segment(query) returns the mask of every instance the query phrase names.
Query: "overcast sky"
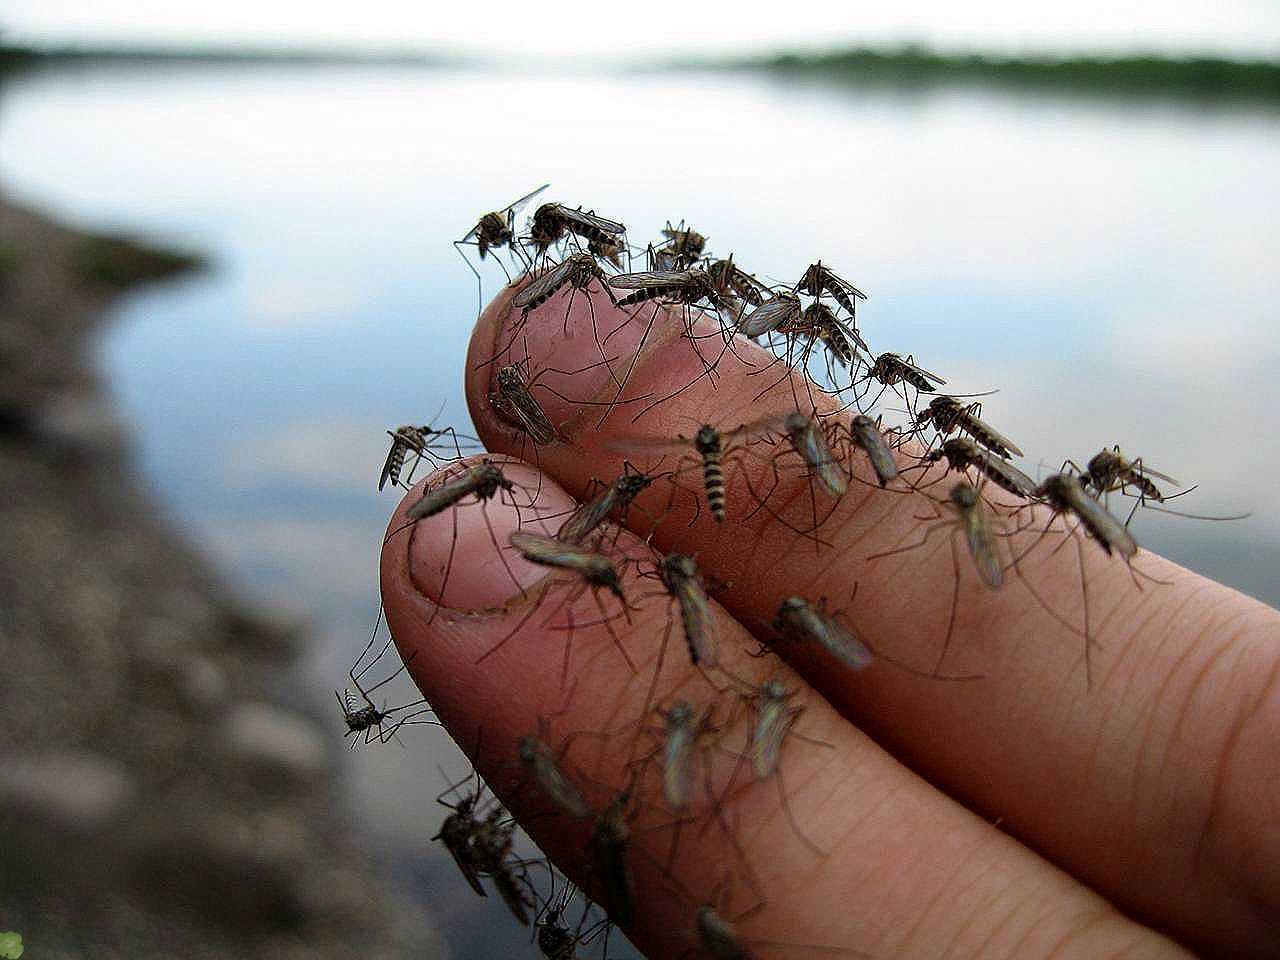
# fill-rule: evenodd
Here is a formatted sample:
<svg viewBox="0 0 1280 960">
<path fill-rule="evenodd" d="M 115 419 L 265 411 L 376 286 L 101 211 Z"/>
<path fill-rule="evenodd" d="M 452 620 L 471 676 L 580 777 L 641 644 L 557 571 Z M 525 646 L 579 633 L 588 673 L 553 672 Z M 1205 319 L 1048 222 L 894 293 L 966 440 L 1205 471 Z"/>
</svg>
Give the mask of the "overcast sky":
<svg viewBox="0 0 1280 960">
<path fill-rule="evenodd" d="M 0 22 L 21 38 L 45 40 L 216 43 L 391 45 L 475 52 L 609 56 L 677 52 L 775 49 L 815 44 L 923 42 L 942 47 L 1027 50 L 1094 49 L 1204 50 L 1280 58 L 1280 0 L 989 0 L 785 0 L 768 8 L 752 4 L 706 0 L 685 4 L 626 3 L 606 0 L 480 0 L 376 0 L 329 2 L 313 0 L 2 0 Z"/>
</svg>

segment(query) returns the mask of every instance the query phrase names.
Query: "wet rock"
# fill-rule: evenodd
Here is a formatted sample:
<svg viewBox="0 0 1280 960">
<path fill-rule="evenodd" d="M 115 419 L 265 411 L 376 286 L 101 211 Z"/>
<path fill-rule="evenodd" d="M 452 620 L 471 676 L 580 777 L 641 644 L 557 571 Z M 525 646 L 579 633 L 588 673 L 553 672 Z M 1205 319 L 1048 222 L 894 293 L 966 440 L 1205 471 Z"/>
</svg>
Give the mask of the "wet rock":
<svg viewBox="0 0 1280 960">
<path fill-rule="evenodd" d="M 301 887 L 307 874 L 308 839 L 300 827 L 287 817 L 268 815 L 239 817 L 222 813 L 189 824 L 178 816 L 167 830 L 158 831 L 135 855 L 134 883 L 155 901 L 181 903 L 209 919 L 242 932 L 294 929 L 304 924 L 310 916 Z"/>
<path fill-rule="evenodd" d="M 325 742 L 318 728 L 302 716 L 278 707 L 261 703 L 243 703 L 233 708 L 224 720 L 223 739 L 229 760 L 246 767 L 249 773 L 264 781 L 280 778 L 295 782 L 309 780 L 324 775 L 327 765 Z"/>
<path fill-rule="evenodd" d="M 136 666 L 144 695 L 155 703 L 180 709 L 187 713 L 202 716 L 210 716 L 222 709 L 228 695 L 229 683 L 225 670 L 213 660 L 198 654 L 189 655 L 144 650 L 139 652 Z"/>
<path fill-rule="evenodd" d="M 124 426 L 108 405 L 100 398 L 88 396 L 64 396 L 52 400 L 38 413 L 34 431 L 47 451 L 63 457 L 76 458 L 88 458 L 114 455 L 123 445 L 126 434 Z"/>
<path fill-rule="evenodd" d="M 134 786 L 124 766 L 109 758 L 85 751 L 65 751 L 34 756 L 0 756 L 0 807 L 9 813 L 37 817 L 54 827 L 79 832 L 92 832 L 120 817 L 128 807 L 134 795 Z"/>
</svg>

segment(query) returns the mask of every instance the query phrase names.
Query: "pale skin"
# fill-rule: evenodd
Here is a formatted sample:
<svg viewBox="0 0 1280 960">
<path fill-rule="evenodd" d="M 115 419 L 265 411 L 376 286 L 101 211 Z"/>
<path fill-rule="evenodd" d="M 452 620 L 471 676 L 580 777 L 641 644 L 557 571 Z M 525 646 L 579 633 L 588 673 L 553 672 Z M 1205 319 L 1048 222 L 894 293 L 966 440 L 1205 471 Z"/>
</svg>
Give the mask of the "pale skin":
<svg viewBox="0 0 1280 960">
<path fill-rule="evenodd" d="M 614 553 L 631 557 L 621 581 L 634 610 L 604 629 L 595 601 L 565 580 L 547 588 L 547 610 L 568 596 L 576 623 L 569 662 L 572 689 L 560 681 L 567 633 L 537 614 L 494 653 L 478 663 L 529 611 L 512 578 L 541 598 L 548 571 L 494 550 L 486 518 L 498 541 L 538 512 L 511 506 L 511 497 L 457 508 L 457 543 L 443 583 L 455 517 L 442 513 L 388 539 L 382 555 L 382 589 L 388 623 L 415 680 L 453 735 L 500 792 L 510 783 L 517 741 L 553 712 L 555 732 L 614 730 L 639 720 L 671 610 L 654 581 L 635 574 L 667 550 L 690 554 L 722 587 L 712 601 L 721 661 L 735 676 L 754 683 L 773 677 L 794 690 L 804 736 L 783 745 L 789 807 L 820 856 L 789 825 L 772 782 L 752 785 L 723 806 L 740 854 L 720 828 L 684 830 L 673 870 L 666 869 L 670 833 L 636 814 L 632 860 L 637 903 L 630 936 L 650 957 L 690 955 L 693 911 L 710 902 L 732 917 L 765 899 L 739 926 L 761 957 L 821 955 L 762 942 L 840 946 L 880 958 L 1280 956 L 1280 613 L 1143 550 L 1135 560 L 1140 590 L 1123 562 L 1083 542 L 1092 651 L 1086 684 L 1083 638 L 1049 614 L 1012 571 L 998 592 L 981 586 L 959 540 L 960 600 L 945 673 L 984 675 L 968 683 L 920 679 L 884 663 L 850 675 L 813 656 L 751 658 L 782 599 L 795 593 L 843 610 L 876 649 L 927 671 L 945 635 L 955 575 L 948 529 L 936 530 L 924 547 L 871 561 L 868 557 L 918 540 L 931 510 L 921 496 L 879 491 L 865 459 L 853 458 L 856 481 L 821 528 L 822 546 L 798 536 L 763 509 L 748 521 L 747 478 L 757 491 L 773 482 L 767 457 L 747 455 L 727 468 L 729 521 L 715 525 L 704 508 L 693 525 L 695 498 L 655 484 L 627 517 Z M 570 399 L 534 392 L 564 439 L 535 449 L 487 403 L 500 362 L 483 365 L 510 337 L 516 284 L 499 295 L 478 321 L 467 363 L 467 391 L 473 420 L 488 450 L 530 463 L 505 467 L 525 503 L 536 489 L 545 515 L 570 510 L 595 478 L 607 482 L 623 472 L 623 460 L 651 466 L 661 453 L 627 453 L 631 439 L 693 434 L 703 421 L 727 428 L 809 403 L 786 382 L 757 399 L 782 370 L 752 376 L 769 358 L 749 344 L 722 355 L 716 373 L 632 423 L 647 401 L 612 409 L 573 403 L 614 397 L 654 307 L 623 313 L 595 291 L 596 324 L 613 367 L 540 379 Z M 530 314 L 511 360 L 531 359 L 530 371 L 578 369 L 601 359 L 581 293 L 565 328 L 564 294 Z M 659 314 L 622 397 L 666 396 L 705 369 L 678 321 Z M 1047 538 L 1019 564 L 1026 579 L 1062 618 L 1082 623 L 1081 569 L 1075 544 Z M 591 885 L 586 823 L 539 815 L 527 824 L 532 837 L 573 879 Z M 685 696 L 697 705 L 717 700 L 716 690 L 691 666 L 676 621 L 654 704 Z M 628 750 L 608 745 L 585 752 L 591 805 L 598 810 L 627 779 Z M 792 469 L 769 504 L 795 524 L 833 504 Z M 516 815 L 546 806 L 523 790 L 502 795 Z M 1029 548 L 1036 533 L 1001 538 L 1001 550 Z M 745 859 L 765 895 L 751 896 L 740 865 Z M 421 484 L 393 516 L 389 530 L 400 528 Z M 722 347 L 709 338 L 698 345 L 709 361 Z M 624 644 L 639 673 L 634 676 L 615 644 Z M 696 492 L 698 474 L 680 480 Z"/>
</svg>

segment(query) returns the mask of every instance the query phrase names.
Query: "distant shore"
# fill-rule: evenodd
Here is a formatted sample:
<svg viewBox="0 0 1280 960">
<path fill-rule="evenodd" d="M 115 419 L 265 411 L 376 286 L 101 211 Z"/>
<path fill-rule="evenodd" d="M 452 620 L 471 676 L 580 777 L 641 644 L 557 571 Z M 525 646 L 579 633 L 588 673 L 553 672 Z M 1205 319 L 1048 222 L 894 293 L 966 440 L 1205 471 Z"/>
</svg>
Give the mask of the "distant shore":
<svg viewBox="0 0 1280 960">
<path fill-rule="evenodd" d="M 854 48 L 814 53 L 788 53 L 683 65 L 717 69 L 768 71 L 780 75 L 856 83 L 917 87 L 948 84 L 980 84 L 1030 90 L 1058 90 L 1108 96 L 1173 96 L 1215 100 L 1244 100 L 1280 102 L 1280 60 L 1242 60 L 1209 56 L 1175 57 L 1151 54 L 1112 56 L 1002 56 L 982 53 L 962 54 L 939 53 L 922 47 L 907 46 L 895 49 Z"/>
<path fill-rule="evenodd" d="M 208 47 L 145 46 L 125 47 L 55 45 L 42 46 L 0 43 L 0 74 L 39 67 L 90 63 L 228 65 L 372 65 L 432 67 L 452 65 L 461 62 L 458 58 L 422 51 L 366 50 L 338 48 Z"/>
<path fill-rule="evenodd" d="M 1034 55 L 1008 56 L 990 52 L 946 53 L 907 44 L 899 47 L 850 47 L 820 51 L 720 57 L 681 57 L 658 62 L 617 63 L 605 69 L 755 71 L 782 76 L 858 84 L 908 87 L 977 84 L 1033 91 L 1063 91 L 1099 96 L 1157 96 L 1229 101 L 1280 102 L 1280 60 L 1246 59 L 1206 55 L 1175 56 L 1153 53 L 1114 55 Z M 442 67 L 469 65 L 501 69 L 513 63 L 426 50 L 341 47 L 142 46 L 42 45 L 0 41 L 0 76 L 29 69 L 80 64 L 163 65 L 348 65 Z M 518 61 L 522 66 L 536 66 L 543 61 L 526 57 Z"/>
</svg>

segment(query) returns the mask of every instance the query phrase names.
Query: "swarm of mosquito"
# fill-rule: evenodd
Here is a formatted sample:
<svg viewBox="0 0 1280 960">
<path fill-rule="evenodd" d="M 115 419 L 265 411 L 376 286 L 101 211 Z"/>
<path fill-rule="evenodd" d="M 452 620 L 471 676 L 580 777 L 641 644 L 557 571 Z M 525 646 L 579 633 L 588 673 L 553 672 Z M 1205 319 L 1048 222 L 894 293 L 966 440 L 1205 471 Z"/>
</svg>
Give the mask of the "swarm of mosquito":
<svg viewBox="0 0 1280 960">
<path fill-rule="evenodd" d="M 822 550 L 822 526 L 843 497 L 887 491 L 916 498 L 925 512 L 916 539 L 865 560 L 913 551 L 939 535 L 949 537 L 954 588 L 948 622 L 931 669 L 908 666 L 874 649 L 849 612 L 820 597 L 789 596 L 780 601 L 759 657 L 804 650 L 851 674 L 880 662 L 938 681 L 980 679 L 941 673 L 954 631 L 963 581 L 992 592 L 1018 578 L 1053 616 L 1082 638 L 1087 679 L 1093 640 L 1084 575 L 1084 550 L 1099 550 L 1128 564 L 1136 586 L 1160 583 L 1132 564 L 1140 549 L 1129 527 L 1138 508 L 1163 510 L 1180 483 L 1114 446 L 1036 480 L 1013 462 L 1023 451 L 985 417 L 980 394 L 943 393 L 948 381 L 899 350 L 874 353 L 859 326 L 858 308 L 869 297 L 832 264 L 816 258 L 783 282 L 753 274 L 732 257 L 710 253 L 710 237 L 680 219 L 643 247 L 632 243 L 622 222 L 578 205 L 543 201 L 521 229 L 516 216 L 547 185 L 481 217 L 456 245 L 484 293 L 480 266 L 496 260 L 507 278 L 530 275 L 512 301 L 519 316 L 508 341 L 483 364 L 497 366 L 490 406 L 520 439 L 521 451 L 568 441 L 538 399 L 542 376 L 519 351 L 525 322 L 539 311 L 554 310 L 568 333 L 573 301 L 584 298 L 599 356 L 614 385 L 611 401 L 564 400 L 604 409 L 600 423 L 624 406 L 634 422 L 704 378 L 714 382 L 721 360 L 751 339 L 773 356 L 750 373 L 761 381 L 760 397 L 788 382 L 794 411 L 736 425 L 705 423 L 669 438 L 617 442 L 628 458 L 621 476 L 602 479 L 570 515 L 549 517 L 537 507 L 538 492 L 513 483 L 497 460 L 457 463 L 481 448 L 477 439 L 431 424 L 394 427 L 377 486 L 410 490 L 422 461 L 440 470 L 407 510 L 408 523 L 500 498 L 522 513 L 522 527 L 494 551 L 545 567 L 548 576 L 511 632 L 477 659 L 482 662 L 535 623 L 567 634 L 560 684 L 569 691 L 565 707 L 511 744 L 498 745 L 499 790 L 580 832 L 589 863 L 586 885 L 573 885 L 548 860 L 517 855 L 517 823 L 474 769 L 437 798 L 449 811 L 435 835 L 477 896 L 501 899 L 513 920 L 530 929 L 531 955 L 570 960 L 598 947 L 606 958 L 613 925 L 628 926 L 637 911 L 634 871 L 648 858 L 631 843 L 638 830 L 669 832 L 667 856 L 652 864 L 688 911 L 688 926 L 672 934 L 671 955 L 753 959 L 783 950 L 866 957 L 850 946 L 754 941 L 738 927 L 768 905 L 727 810 L 738 794 L 771 783 L 790 829 L 815 858 L 828 853 L 791 811 L 785 784 L 786 755 L 795 749 L 832 749 L 804 732 L 804 703 L 781 680 L 748 683 L 727 670 L 709 599 L 719 585 L 687 554 L 671 551 L 654 562 L 619 548 L 617 530 L 638 510 L 651 538 L 679 496 L 694 502 L 694 523 L 744 522 L 762 512 Z M 577 687 L 569 681 L 573 601 L 588 594 L 626 665 L 646 691 L 640 715 L 612 730 L 551 733 Z M 405 668 L 375 682 L 366 678 L 392 645 L 369 639 L 338 698 L 351 743 L 391 742 L 407 724 L 435 723 L 425 700 L 377 704 L 372 696 Z M 675 323 L 702 362 L 697 378 L 664 397 L 621 400 L 641 352 L 659 327 Z M 1077 622 L 1046 606 L 1022 573 L 1023 563 L 1052 531 L 1080 554 L 1082 620 Z M 691 897 L 676 877 L 682 829 L 718 829 L 734 857 L 712 898 Z M 649 586 L 670 608 L 651 678 L 643 678 L 614 626 L 635 608 L 637 585 Z M 601 783 L 585 768 L 579 743 L 627 743 L 627 783 Z M 706 682 L 703 698 L 658 699 L 658 678 L 668 657 L 685 657 Z M 632 356 L 612 355 L 595 309 L 604 300 L 643 330 Z M 808 480 L 808 518 L 784 517 L 773 492 L 797 474 Z M 1009 533 L 1035 529 L 1033 505 L 1047 507 L 1052 519 L 1021 554 L 1008 545 Z M 731 501 L 725 475 L 736 468 L 746 479 L 746 502 Z M 880 401 L 888 395 L 903 407 L 904 421 L 886 426 Z M 644 506 L 637 501 L 654 486 L 668 489 L 665 506 Z M 545 610 L 551 586 L 569 586 L 568 598 Z M 1123 518 L 1109 509 L 1113 494 L 1133 500 Z"/>
</svg>

